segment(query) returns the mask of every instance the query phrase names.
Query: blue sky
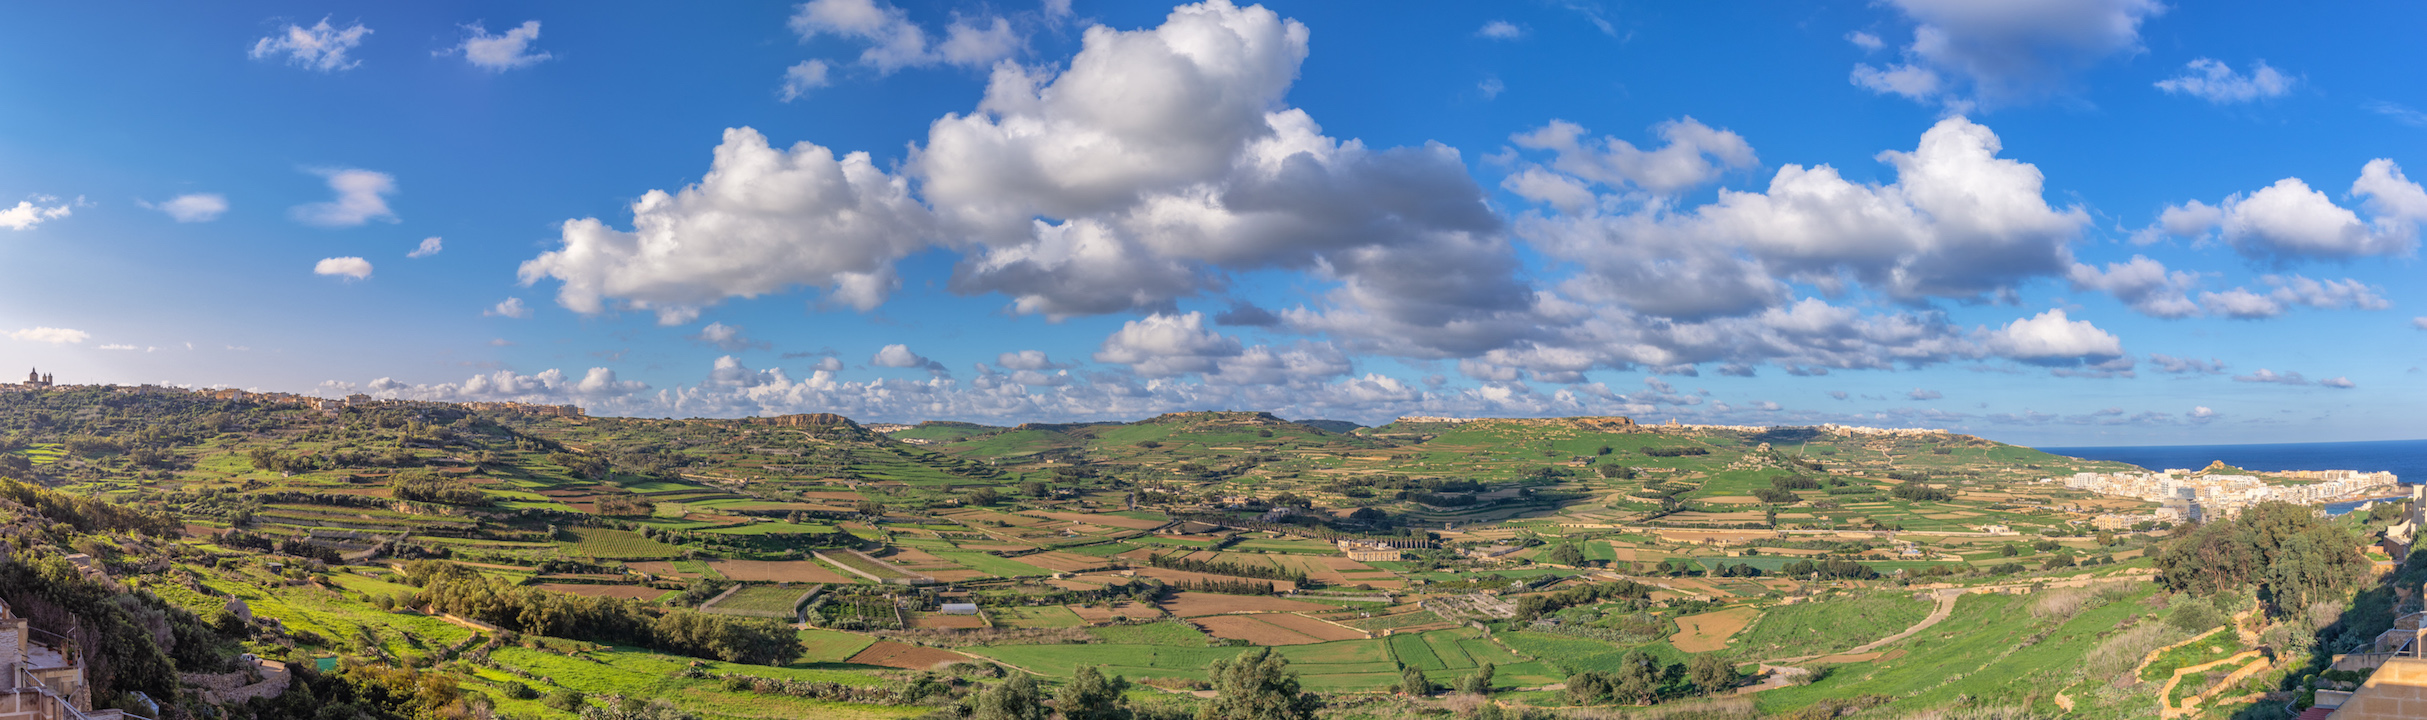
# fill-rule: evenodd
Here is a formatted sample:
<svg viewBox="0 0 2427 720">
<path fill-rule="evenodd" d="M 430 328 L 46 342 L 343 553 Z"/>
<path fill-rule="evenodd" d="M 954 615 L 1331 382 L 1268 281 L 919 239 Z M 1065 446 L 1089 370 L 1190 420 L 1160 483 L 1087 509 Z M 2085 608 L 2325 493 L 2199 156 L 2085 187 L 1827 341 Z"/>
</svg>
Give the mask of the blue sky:
<svg viewBox="0 0 2427 720">
<path fill-rule="evenodd" d="M 1179 409 L 1266 409 L 1294 418 L 1623 414 L 1650 421 L 1939 427 L 2015 442 L 2058 445 L 2359 440 L 2421 437 L 2410 403 L 2427 384 L 2427 294 L 2413 281 L 2427 192 L 2402 172 L 2427 163 L 2427 89 L 2408 77 L 2427 53 L 2406 35 L 2427 13 L 2401 3 L 2164 5 L 2146 0 L 1724 4 L 1531 3 L 995 4 L 819 0 L 805 4 L 273 3 L 250 5 L 53 4 L 20 8 L 0 38 L 0 367 L 38 366 L 67 383 L 150 383 L 431 399 L 574 402 L 603 415 L 720 416 L 826 411 L 871 421 L 1131 419 Z"/>
</svg>

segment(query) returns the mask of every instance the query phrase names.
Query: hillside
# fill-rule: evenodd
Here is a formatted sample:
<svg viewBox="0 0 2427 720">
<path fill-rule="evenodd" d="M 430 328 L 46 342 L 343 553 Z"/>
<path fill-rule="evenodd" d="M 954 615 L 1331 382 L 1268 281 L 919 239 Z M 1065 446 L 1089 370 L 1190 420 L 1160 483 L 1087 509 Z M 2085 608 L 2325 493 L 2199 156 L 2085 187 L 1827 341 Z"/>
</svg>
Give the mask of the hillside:
<svg viewBox="0 0 2427 720">
<path fill-rule="evenodd" d="M 0 395 L 0 517 L 12 530 L 0 601 L 63 636 L 84 626 L 96 707 L 162 706 L 161 717 L 303 717 L 340 702 L 370 717 L 599 715 L 624 693 L 697 718 L 902 717 L 976 704 L 1011 671 L 1074 684 L 1082 664 L 1172 690 L 1196 687 L 1213 661 L 1273 646 L 1335 717 L 1417 717 L 1466 701 L 1382 695 L 1416 667 L 1445 683 L 1494 667 L 1493 695 L 1516 709 L 1652 702 L 1718 718 L 1788 713 L 1891 717 L 1945 710 L 2133 718 L 2189 692 L 2225 699 L 2301 682 L 2310 659 L 2361 645 L 2393 622 L 2394 596 L 2362 563 L 2276 575 L 2195 566 L 2204 549 L 2248 535 L 2177 532 L 2156 521 L 2101 532 L 2096 517 L 2145 518 L 2149 503 L 2072 491 L 2037 479 L 2118 468 L 1963 435 L 1850 429 L 1639 426 L 1623 418 L 1414 419 L 1346 432 L 1256 412 L 1175 413 L 1128 423 L 869 426 L 832 414 L 732 420 L 596 418 L 520 406 L 387 402 L 324 406 L 298 399 L 86 387 Z M 2266 648 L 2278 662 L 2229 687 L 2185 687 L 2162 699 L 2163 678 L 2128 676 L 2139 655 L 2222 624 L 2239 612 L 2247 631 L 2206 652 Z M 288 663 L 294 681 L 255 707 L 178 682 L 174 673 L 241 671 L 239 651 Z M 2316 543 L 2361 545 L 2401 509 L 2322 522 L 2297 509 L 2272 527 L 2315 524 Z M 1191 712 L 1197 697 L 1138 687 L 1124 697 L 1144 714 Z M 2427 563 L 2383 558 L 2386 581 L 2427 580 Z M 394 692 L 389 668 L 418 668 L 422 689 Z M 2216 718 L 2266 704 L 2212 699 Z M 2269 586 L 2272 577 L 2323 578 L 2317 586 Z M 1760 692 L 1701 698 L 1743 684 Z"/>
</svg>

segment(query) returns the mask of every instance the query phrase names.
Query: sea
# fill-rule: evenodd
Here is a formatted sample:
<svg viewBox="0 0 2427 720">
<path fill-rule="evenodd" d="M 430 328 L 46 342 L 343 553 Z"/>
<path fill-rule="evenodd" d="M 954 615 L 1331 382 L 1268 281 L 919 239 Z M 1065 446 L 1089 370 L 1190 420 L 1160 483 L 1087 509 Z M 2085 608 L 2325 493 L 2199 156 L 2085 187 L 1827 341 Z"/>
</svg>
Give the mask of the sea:
<svg viewBox="0 0 2427 720">
<path fill-rule="evenodd" d="M 2394 473 L 2403 485 L 2427 483 L 2427 439 L 2385 441 L 2219 445 L 2066 447 L 2042 447 L 2037 449 L 2058 455 L 2126 463 L 2152 470 L 2175 468 L 2197 470 L 2217 461 L 2255 471 L 2318 470 L 2347 470 Z M 2328 514 L 2341 514 L 2357 507 L 2361 501 L 2328 504 Z"/>
</svg>

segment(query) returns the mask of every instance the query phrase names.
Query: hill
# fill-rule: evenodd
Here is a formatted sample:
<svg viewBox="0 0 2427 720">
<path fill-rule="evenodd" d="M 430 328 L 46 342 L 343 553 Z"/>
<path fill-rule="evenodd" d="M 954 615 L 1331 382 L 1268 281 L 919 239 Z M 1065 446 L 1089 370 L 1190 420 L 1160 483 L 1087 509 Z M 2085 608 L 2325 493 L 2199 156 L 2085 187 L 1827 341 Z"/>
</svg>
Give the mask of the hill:
<svg viewBox="0 0 2427 720">
<path fill-rule="evenodd" d="M 1640 426 L 1624 418 L 1412 419 L 1346 431 L 1257 412 L 1181 412 L 1125 423 L 873 426 L 835 415 L 673 420 L 593 417 L 525 406 L 390 402 L 325 405 L 300 398 L 90 387 L 0 394 L 0 516 L 9 537 L 0 600 L 75 641 L 92 663 L 97 708 L 166 700 L 162 717 L 201 717 L 239 707 L 176 680 L 176 672 L 237 672 L 241 651 L 289 663 L 295 680 L 254 717 L 303 717 L 340 702 L 377 717 L 492 715 L 569 718 L 625 692 L 701 718 L 900 717 L 971 705 L 1012 666 L 1066 684 L 1083 664 L 1176 689 L 1205 681 L 1208 662 L 1276 646 L 1305 684 L 1351 715 L 1398 718 L 1449 712 L 1445 700 L 1369 701 L 1414 667 L 1445 681 L 1497 667 L 1497 697 L 1521 708 L 1656 702 L 1724 718 L 1766 713 L 1892 718 L 1923 712 L 2140 717 L 2150 704 L 2205 692 L 2216 717 L 2264 705 L 2246 693 L 2317 682 L 2311 660 L 2362 645 L 2393 624 L 2396 583 L 2427 580 L 2427 563 L 2386 556 L 2384 581 L 2357 568 L 2199 572 L 2201 557 L 2234 555 L 2251 532 L 2094 527 L 2152 507 L 2037 480 L 2120 468 L 1957 434 L 1834 427 Z M 2225 686 L 2206 676 L 2170 691 L 2131 664 L 2239 612 L 2250 634 L 2226 634 L 2200 652 L 2265 649 L 2280 661 Z M 2326 522 L 2298 509 L 2266 521 L 2326 545 L 2370 543 L 2399 510 Z M 1708 701 L 1688 668 L 1778 672 L 1758 693 Z M 1129 698 L 1152 712 L 1191 713 L 1193 696 L 1136 691 Z M 900 673 L 941 669 L 934 685 Z M 1596 686 L 1648 688 L 1632 698 Z"/>
</svg>

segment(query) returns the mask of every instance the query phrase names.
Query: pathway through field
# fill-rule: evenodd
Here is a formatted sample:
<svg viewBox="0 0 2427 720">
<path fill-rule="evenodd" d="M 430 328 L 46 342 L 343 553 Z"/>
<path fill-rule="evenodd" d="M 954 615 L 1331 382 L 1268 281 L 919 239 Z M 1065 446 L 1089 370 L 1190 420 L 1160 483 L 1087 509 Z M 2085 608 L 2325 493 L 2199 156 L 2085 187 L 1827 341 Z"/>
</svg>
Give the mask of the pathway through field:
<svg viewBox="0 0 2427 720">
<path fill-rule="evenodd" d="M 1839 653 L 1828 655 L 1810 655 L 1767 661 L 1776 664 L 1782 664 L 1837 657 L 1861 655 L 1909 637 L 1945 620 L 1950 616 L 1958 599 L 1965 593 L 1965 589 L 1952 588 L 1933 591 L 1936 601 L 1936 606 L 1929 615 L 1915 625 L 1885 638 Z"/>
</svg>

